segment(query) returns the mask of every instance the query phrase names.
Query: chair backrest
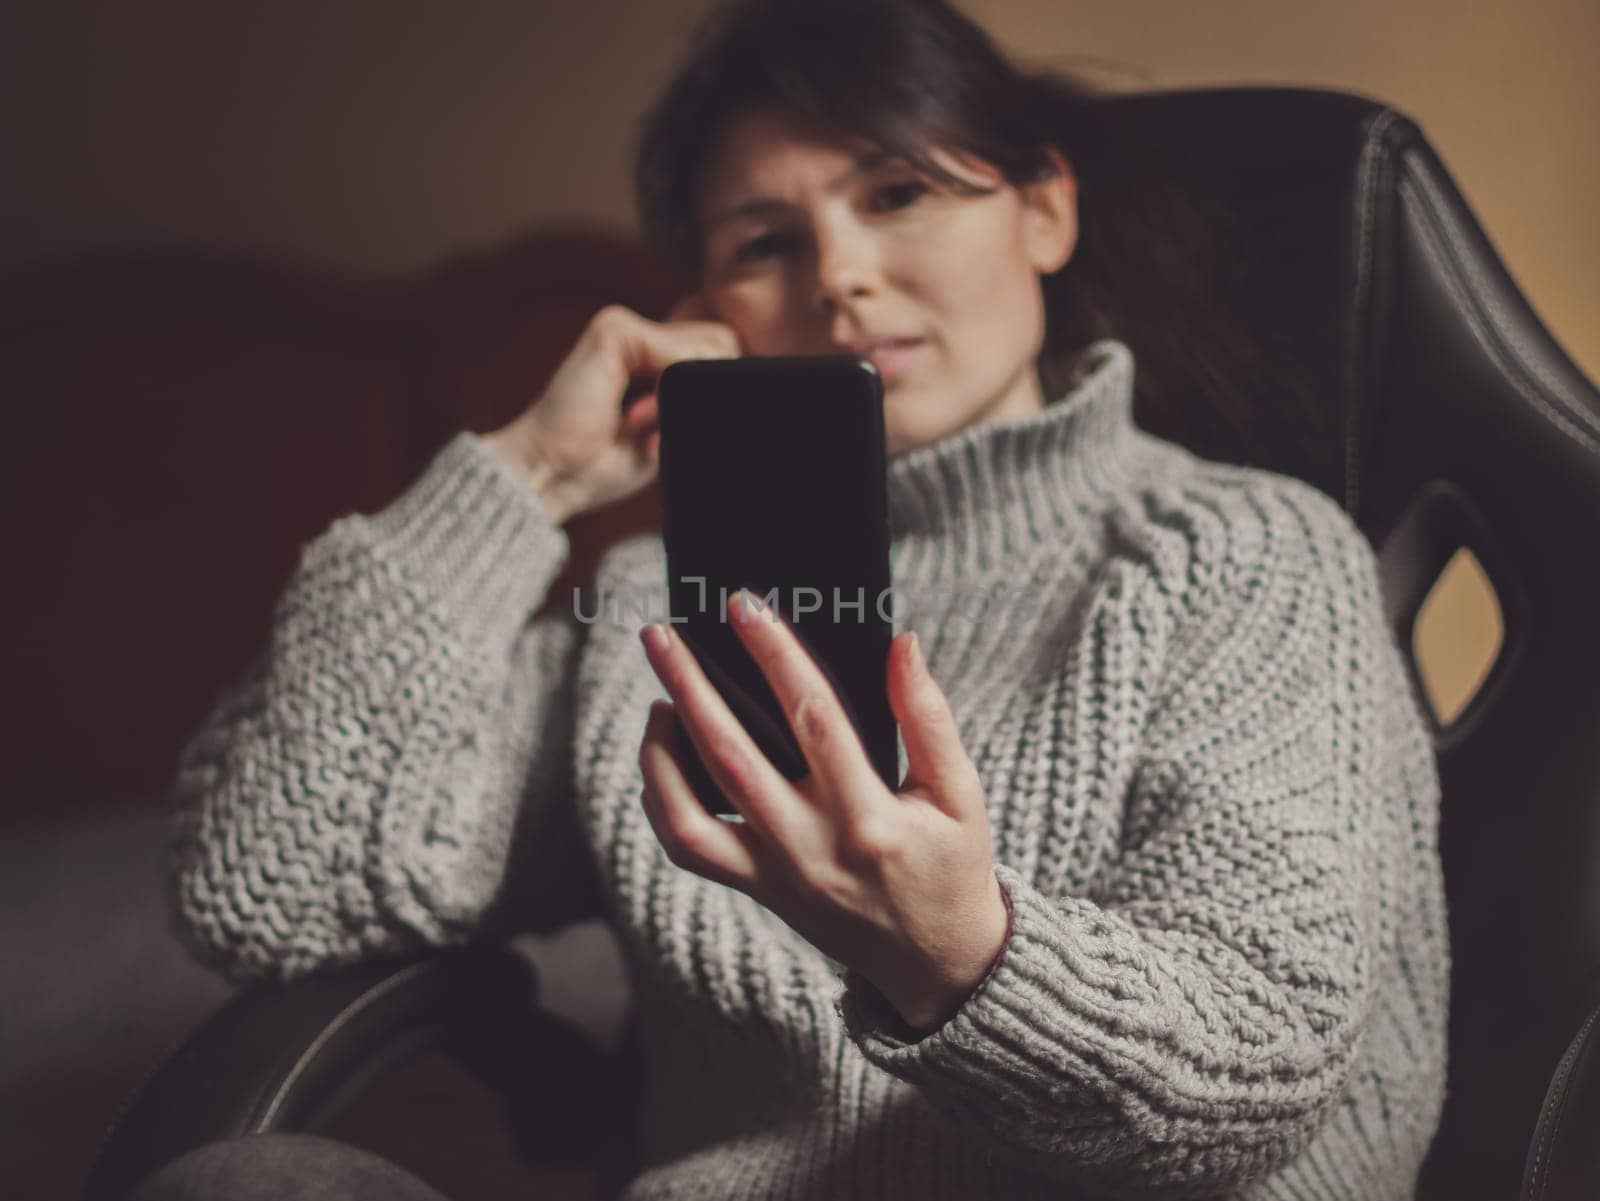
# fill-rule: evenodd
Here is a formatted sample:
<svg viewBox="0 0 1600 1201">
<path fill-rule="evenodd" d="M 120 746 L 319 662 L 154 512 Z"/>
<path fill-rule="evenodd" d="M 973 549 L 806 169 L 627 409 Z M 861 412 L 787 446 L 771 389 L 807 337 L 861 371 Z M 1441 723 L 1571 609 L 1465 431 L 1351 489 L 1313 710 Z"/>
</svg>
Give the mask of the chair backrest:
<svg viewBox="0 0 1600 1201">
<path fill-rule="evenodd" d="M 1380 552 L 1386 608 L 1430 720 L 1442 783 L 1441 833 L 1453 951 L 1450 1075 L 1444 1119 L 1419 1185 L 1419 1197 L 1462 1200 L 1515 1197 L 1547 1085 L 1569 1040 L 1600 997 L 1600 656 L 1600 396 L 1533 314 L 1416 123 L 1381 103 L 1341 93 L 1278 87 L 1139 94 L 1109 103 L 1106 117 L 1184 149 L 1177 170 L 1223 197 L 1248 233 L 1239 249 L 1264 290 L 1301 299 L 1272 309 L 1270 335 L 1292 350 L 1301 385 L 1291 403 L 1316 407 L 1314 427 L 1327 432 L 1306 455 L 1263 458 L 1259 448 L 1241 446 L 1234 458 L 1299 475 L 1341 501 Z M 1497 657 L 1470 702 L 1441 722 L 1428 701 L 1414 652 L 1414 626 L 1425 597 L 1462 546 L 1478 559 L 1500 605 L 1503 633 Z"/>
</svg>

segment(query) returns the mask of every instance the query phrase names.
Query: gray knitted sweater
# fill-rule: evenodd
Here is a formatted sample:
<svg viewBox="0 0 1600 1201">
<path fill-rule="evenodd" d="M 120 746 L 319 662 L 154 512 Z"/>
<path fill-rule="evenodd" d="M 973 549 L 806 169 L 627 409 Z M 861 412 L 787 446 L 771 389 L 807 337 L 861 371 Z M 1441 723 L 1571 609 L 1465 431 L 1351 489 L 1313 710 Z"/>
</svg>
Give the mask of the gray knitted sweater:
<svg viewBox="0 0 1600 1201">
<path fill-rule="evenodd" d="M 177 778 L 171 889 L 181 930 L 196 954 L 235 977 L 292 977 L 366 956 L 602 915 L 615 924 L 627 958 L 650 1067 L 641 1120 L 642 1168 L 626 1200 L 1206 1197 L 1396 1201 L 1409 1196 L 1443 1102 L 1449 960 L 1436 831 L 1439 783 L 1418 700 L 1383 621 L 1372 548 L 1338 505 L 1308 483 L 1200 458 L 1134 424 L 1131 353 L 1110 339 L 1085 348 L 1070 392 L 1037 415 L 974 426 L 890 461 L 892 571 L 903 624 L 916 629 L 986 787 L 995 864 L 1013 919 L 1004 952 L 955 1017 L 917 1040 L 864 978 L 838 968 L 759 903 L 671 864 L 639 803 L 638 751 L 650 701 L 665 695 L 639 644 L 641 595 L 665 613 L 665 556 L 657 536 L 626 539 L 602 560 L 590 607 L 533 618 L 569 551 L 566 536 L 527 489 L 466 431 L 443 447 L 413 486 L 381 513 L 345 515 L 304 549 L 263 652 L 185 747 Z"/>
</svg>

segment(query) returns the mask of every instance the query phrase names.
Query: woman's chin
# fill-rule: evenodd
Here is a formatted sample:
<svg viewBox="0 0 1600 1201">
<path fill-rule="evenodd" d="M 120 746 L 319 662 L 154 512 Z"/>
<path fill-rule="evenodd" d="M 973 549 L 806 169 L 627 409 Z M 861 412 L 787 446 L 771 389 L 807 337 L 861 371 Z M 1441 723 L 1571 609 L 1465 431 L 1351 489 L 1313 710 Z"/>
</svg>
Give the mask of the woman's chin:
<svg viewBox="0 0 1600 1201">
<path fill-rule="evenodd" d="M 906 389 L 886 389 L 884 399 L 885 429 L 885 444 L 887 457 L 893 458 L 938 440 L 950 431 L 930 424 L 926 419 L 931 399 L 925 396 L 919 398 Z"/>
<path fill-rule="evenodd" d="M 886 431 L 885 449 L 887 458 L 893 459 L 938 440 L 939 435 L 923 432 L 915 433 Z"/>
<path fill-rule="evenodd" d="M 886 422 L 885 448 L 887 457 L 895 458 L 935 440 L 928 431 L 916 428 L 896 427 L 893 423 Z"/>
</svg>

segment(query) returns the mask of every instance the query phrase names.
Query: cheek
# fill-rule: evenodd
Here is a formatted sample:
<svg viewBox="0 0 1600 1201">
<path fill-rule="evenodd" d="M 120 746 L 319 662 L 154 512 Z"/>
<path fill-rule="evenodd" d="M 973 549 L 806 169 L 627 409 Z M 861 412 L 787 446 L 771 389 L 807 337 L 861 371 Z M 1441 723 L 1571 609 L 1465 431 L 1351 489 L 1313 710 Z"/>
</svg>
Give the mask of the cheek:
<svg viewBox="0 0 1600 1201">
<path fill-rule="evenodd" d="M 952 337 L 965 341 L 971 338 L 989 339 L 995 330 L 1014 327 L 1020 310 L 1024 312 L 1030 289 L 1037 289 L 1037 279 L 1009 223 L 994 221 L 992 214 L 974 213 L 969 221 L 953 224 L 941 237 L 921 242 L 913 267 L 923 301 L 947 320 Z"/>
<path fill-rule="evenodd" d="M 966 270 L 948 275 L 937 287 L 938 323 L 945 346 L 950 379 L 960 392 L 981 400 L 1009 379 L 1036 348 L 1042 317 L 1037 276 L 1030 271 L 1020 273 L 1009 261 L 973 259 Z"/>
<path fill-rule="evenodd" d="M 757 355 L 775 353 L 784 343 L 782 297 L 775 288 L 762 286 L 758 283 L 748 283 L 735 287 L 709 290 L 708 294 L 718 319 L 732 328 L 747 352 Z"/>
</svg>

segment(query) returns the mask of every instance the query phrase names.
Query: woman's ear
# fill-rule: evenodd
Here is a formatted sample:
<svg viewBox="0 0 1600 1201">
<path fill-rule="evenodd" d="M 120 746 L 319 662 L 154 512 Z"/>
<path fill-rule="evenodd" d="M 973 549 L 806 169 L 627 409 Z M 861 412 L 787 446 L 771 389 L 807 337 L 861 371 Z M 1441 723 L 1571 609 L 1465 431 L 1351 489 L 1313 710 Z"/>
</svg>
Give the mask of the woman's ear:
<svg viewBox="0 0 1600 1201">
<path fill-rule="evenodd" d="M 1023 205 L 1024 239 L 1031 263 L 1040 274 L 1049 275 L 1067 264 L 1075 247 L 1078 231 L 1076 178 L 1069 163 L 1059 149 L 1053 145 L 1045 147 L 1052 169 L 1042 180 L 1020 186 L 1019 191 Z"/>
</svg>

